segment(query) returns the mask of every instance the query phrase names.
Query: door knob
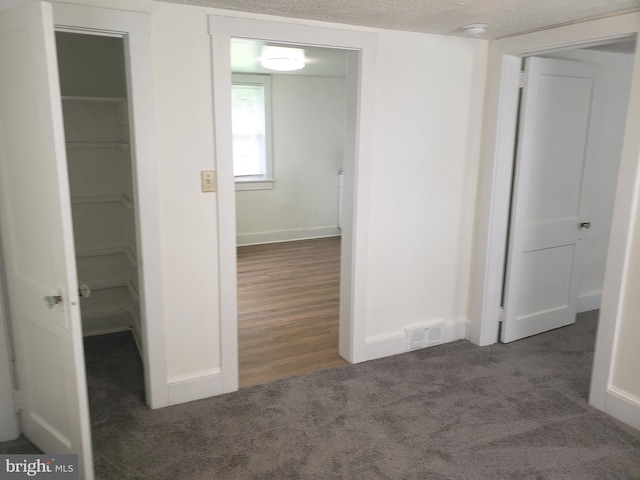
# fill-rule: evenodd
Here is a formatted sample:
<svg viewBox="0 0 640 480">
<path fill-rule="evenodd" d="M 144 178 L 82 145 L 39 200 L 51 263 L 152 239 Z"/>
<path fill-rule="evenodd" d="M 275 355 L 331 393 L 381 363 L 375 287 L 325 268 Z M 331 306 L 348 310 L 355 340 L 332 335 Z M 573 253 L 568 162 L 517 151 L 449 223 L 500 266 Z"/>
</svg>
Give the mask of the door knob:
<svg viewBox="0 0 640 480">
<path fill-rule="evenodd" d="M 91 288 L 86 284 L 82 284 L 79 288 L 79 296 L 82 297 L 86 298 L 90 297 L 91 293 Z"/>
<path fill-rule="evenodd" d="M 591 222 L 583 222 L 581 223 L 580 224 L 580 228 L 585 229 L 590 229 L 591 227 Z"/>
<path fill-rule="evenodd" d="M 44 299 L 47 308 L 52 309 L 56 304 L 61 303 L 62 299 L 62 295 L 56 295 L 54 296 L 45 296 Z"/>
</svg>

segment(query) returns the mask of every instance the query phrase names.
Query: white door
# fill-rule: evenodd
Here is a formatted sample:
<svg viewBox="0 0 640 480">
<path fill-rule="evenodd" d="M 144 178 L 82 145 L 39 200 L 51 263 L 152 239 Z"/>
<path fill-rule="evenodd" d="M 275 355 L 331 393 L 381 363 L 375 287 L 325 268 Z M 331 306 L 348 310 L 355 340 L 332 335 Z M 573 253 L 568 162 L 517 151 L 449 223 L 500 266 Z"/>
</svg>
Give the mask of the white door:
<svg viewBox="0 0 640 480">
<path fill-rule="evenodd" d="M 580 217 L 580 209 L 585 157 L 590 148 L 589 137 L 595 126 L 594 119 L 600 103 L 601 67 L 593 64 L 531 57 L 525 60 L 525 86 L 523 92 L 514 180 L 514 187 L 504 301 L 504 320 L 501 330 L 501 342 L 508 342 L 574 323 L 577 309 L 577 294 L 574 274 L 580 233 L 588 219 Z"/>
<path fill-rule="evenodd" d="M 0 12 L 0 158 L 0 222 L 9 296 L 9 311 L 13 329 L 18 380 L 22 403 L 21 422 L 23 434 L 46 453 L 78 453 L 81 479 L 92 480 L 92 456 L 81 328 L 61 106 L 51 4 L 31 1 L 27 5 Z M 45 297 L 61 296 L 61 301 L 50 308 L 45 304 Z"/>
</svg>

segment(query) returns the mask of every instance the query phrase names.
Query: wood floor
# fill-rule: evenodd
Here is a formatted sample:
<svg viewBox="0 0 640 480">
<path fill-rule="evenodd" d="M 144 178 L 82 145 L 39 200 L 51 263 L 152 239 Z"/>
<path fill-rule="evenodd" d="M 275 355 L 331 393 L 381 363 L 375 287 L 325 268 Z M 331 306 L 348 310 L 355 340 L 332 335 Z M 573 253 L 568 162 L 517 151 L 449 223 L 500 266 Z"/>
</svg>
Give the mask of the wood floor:
<svg viewBox="0 0 640 480">
<path fill-rule="evenodd" d="M 237 251 L 238 267 L 239 376 L 241 388 L 347 363 L 338 354 L 339 271 L 340 267 L 340 237 L 241 247 Z"/>
</svg>

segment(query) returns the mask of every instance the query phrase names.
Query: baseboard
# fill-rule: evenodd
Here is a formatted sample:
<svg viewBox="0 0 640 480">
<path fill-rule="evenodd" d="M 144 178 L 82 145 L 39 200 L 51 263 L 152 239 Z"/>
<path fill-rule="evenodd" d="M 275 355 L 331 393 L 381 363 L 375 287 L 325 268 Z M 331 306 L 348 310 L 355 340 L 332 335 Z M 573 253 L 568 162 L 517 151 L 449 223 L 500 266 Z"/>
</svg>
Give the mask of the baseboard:
<svg viewBox="0 0 640 480">
<path fill-rule="evenodd" d="M 131 330 L 131 320 L 130 313 L 124 309 L 118 311 L 97 313 L 82 315 L 82 322 L 83 336 L 92 336 Z"/>
<path fill-rule="evenodd" d="M 409 351 L 405 329 L 396 331 L 374 336 L 366 337 L 365 344 L 364 361 L 395 355 Z M 440 345 L 442 344 L 465 338 L 468 322 L 467 318 L 459 318 L 461 319 L 446 320 L 442 332 Z"/>
<path fill-rule="evenodd" d="M 169 405 L 175 405 L 205 398 L 222 394 L 223 390 L 222 373 L 220 368 L 216 368 L 191 374 L 170 377 L 168 381 L 169 401 Z"/>
<path fill-rule="evenodd" d="M 640 398 L 634 396 L 611 385 L 607 391 L 605 402 L 605 412 L 619 420 L 636 429 L 640 430 Z"/>
<path fill-rule="evenodd" d="M 599 309 L 601 304 L 602 294 L 602 290 L 596 290 L 582 293 L 578 295 L 577 313 L 581 313 L 593 310 Z"/>
<path fill-rule="evenodd" d="M 143 346 L 144 344 L 142 340 L 142 336 L 140 330 L 136 327 L 135 323 L 134 325 L 131 329 L 137 349 L 137 350 L 142 361 L 145 362 L 145 358 Z"/>
<path fill-rule="evenodd" d="M 335 226 L 330 227 L 319 227 L 303 229 L 295 229 L 243 234 L 237 234 L 237 245 L 242 246 L 271 243 L 309 239 L 337 236 L 341 236 L 341 230 Z"/>
</svg>

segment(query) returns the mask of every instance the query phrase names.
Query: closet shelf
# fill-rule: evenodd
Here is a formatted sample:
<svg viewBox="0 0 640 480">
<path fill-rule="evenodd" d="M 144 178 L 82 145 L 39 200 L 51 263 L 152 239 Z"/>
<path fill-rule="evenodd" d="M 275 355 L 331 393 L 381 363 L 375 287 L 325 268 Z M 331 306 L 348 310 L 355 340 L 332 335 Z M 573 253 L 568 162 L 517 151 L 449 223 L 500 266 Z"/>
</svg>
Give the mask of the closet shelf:
<svg viewBox="0 0 640 480">
<path fill-rule="evenodd" d="M 69 149 L 112 149 L 129 150 L 129 144 L 120 142 L 67 142 L 65 146 Z"/>
<path fill-rule="evenodd" d="M 128 287 L 128 281 L 124 279 L 117 280 L 108 280 L 84 281 L 80 283 L 85 283 L 91 288 L 92 292 L 107 289 Z"/>
<path fill-rule="evenodd" d="M 100 103 L 120 103 L 126 101 L 126 98 L 122 97 L 107 97 L 85 96 L 67 96 L 63 95 L 62 98 L 63 101 L 75 101 L 79 102 Z"/>
<path fill-rule="evenodd" d="M 92 290 L 92 294 L 99 291 L 104 290 L 119 288 L 126 288 L 130 295 L 133 301 L 138 302 L 139 300 L 139 295 L 137 290 L 135 286 L 131 280 L 122 279 L 120 280 L 102 280 L 90 281 L 82 282 L 87 284 L 90 288 Z"/>
<path fill-rule="evenodd" d="M 121 194 L 119 195 L 106 195 L 94 196 L 72 197 L 71 200 L 72 205 L 85 204 L 119 203 L 120 203 L 125 207 L 129 209 L 133 209 L 134 205 L 131 199 L 127 195 Z"/>
<path fill-rule="evenodd" d="M 82 308 L 82 316 L 83 320 L 87 319 L 91 319 L 93 317 L 100 317 L 116 315 L 129 315 L 132 309 L 117 306 L 115 307 L 89 308 Z M 105 332 L 99 332 L 102 333 L 107 333 Z M 84 335 L 87 336 L 86 332 Z"/>
<path fill-rule="evenodd" d="M 122 254 L 126 256 L 129 262 L 132 267 L 137 267 L 137 259 L 135 253 L 128 247 L 113 247 L 109 248 L 86 250 L 76 250 L 76 258 L 95 257 L 113 255 Z"/>
</svg>

